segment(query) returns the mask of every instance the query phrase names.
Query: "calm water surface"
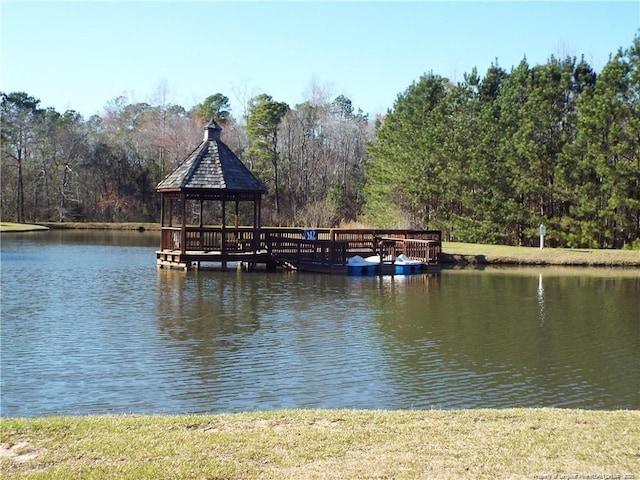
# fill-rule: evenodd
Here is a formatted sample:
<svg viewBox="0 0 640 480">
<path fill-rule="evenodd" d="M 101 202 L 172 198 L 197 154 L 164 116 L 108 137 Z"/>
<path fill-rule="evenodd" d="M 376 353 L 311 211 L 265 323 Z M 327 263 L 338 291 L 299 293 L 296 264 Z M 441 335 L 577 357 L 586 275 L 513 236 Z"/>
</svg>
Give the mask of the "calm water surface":
<svg viewBox="0 0 640 480">
<path fill-rule="evenodd" d="M 307 274 L 156 270 L 154 253 L 159 242 L 157 234 L 90 232 L 41 232 L 1 237 L 1 416 L 124 413 L 209 413 L 299 408 L 427 409 L 432 408 L 575 407 L 591 409 L 640 409 L 640 270 L 521 268 L 449 271 L 433 276 L 366 278 Z"/>
</svg>

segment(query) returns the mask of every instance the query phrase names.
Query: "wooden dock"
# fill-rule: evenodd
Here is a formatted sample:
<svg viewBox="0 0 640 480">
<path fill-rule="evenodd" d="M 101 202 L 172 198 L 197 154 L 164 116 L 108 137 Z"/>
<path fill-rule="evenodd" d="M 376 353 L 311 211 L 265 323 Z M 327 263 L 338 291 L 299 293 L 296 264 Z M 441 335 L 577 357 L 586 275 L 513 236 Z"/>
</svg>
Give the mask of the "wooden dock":
<svg viewBox="0 0 640 480">
<path fill-rule="evenodd" d="M 431 271 L 439 269 L 438 257 L 441 250 L 441 232 L 436 230 L 362 229 L 313 229 L 264 227 L 260 228 L 246 227 L 233 228 L 186 226 L 184 227 L 162 227 L 161 248 L 156 253 L 158 266 L 184 269 L 201 268 L 207 264 L 226 270 L 231 262 L 249 270 L 262 266 L 268 269 L 284 268 L 290 270 L 338 274 L 347 274 L 349 259 L 357 255 L 363 257 L 378 255 L 381 261 L 375 273 L 382 274 L 394 274 L 396 270 L 392 260 L 401 255 L 420 263 L 422 271 Z"/>
</svg>

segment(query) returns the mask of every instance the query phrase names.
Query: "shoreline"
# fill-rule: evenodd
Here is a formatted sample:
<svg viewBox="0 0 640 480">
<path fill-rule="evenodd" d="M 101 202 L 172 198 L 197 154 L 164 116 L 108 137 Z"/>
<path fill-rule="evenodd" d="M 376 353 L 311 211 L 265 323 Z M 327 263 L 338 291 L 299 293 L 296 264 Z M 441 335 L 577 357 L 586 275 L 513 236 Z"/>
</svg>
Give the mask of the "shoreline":
<svg viewBox="0 0 640 480">
<path fill-rule="evenodd" d="M 440 256 L 440 263 L 445 267 L 501 266 L 572 266 L 605 267 L 640 268 L 640 250 L 586 249 L 521 247 L 451 242 L 443 242 L 443 250 Z M 160 232 L 161 228 L 158 223 L 142 223 L 138 222 L 120 223 L 105 223 L 101 222 L 81 223 L 74 222 L 64 223 L 56 223 L 46 222 L 36 225 L 16 224 L 1 222 L 0 227 L 0 233 L 19 233 L 48 230 L 104 230 L 119 231 Z"/>
<path fill-rule="evenodd" d="M 454 254 L 443 252 L 440 257 L 440 262 L 444 268 L 467 268 L 491 266 L 497 267 L 501 266 L 506 267 L 522 266 L 561 267 L 587 267 L 610 268 L 640 269 L 640 253 L 636 253 L 638 258 L 629 257 L 621 258 L 614 258 L 615 255 L 600 259 L 596 258 L 573 259 L 555 258 L 533 258 L 513 256 L 514 255 L 506 256 L 495 255 L 489 256 L 482 256 L 462 254 Z"/>
</svg>

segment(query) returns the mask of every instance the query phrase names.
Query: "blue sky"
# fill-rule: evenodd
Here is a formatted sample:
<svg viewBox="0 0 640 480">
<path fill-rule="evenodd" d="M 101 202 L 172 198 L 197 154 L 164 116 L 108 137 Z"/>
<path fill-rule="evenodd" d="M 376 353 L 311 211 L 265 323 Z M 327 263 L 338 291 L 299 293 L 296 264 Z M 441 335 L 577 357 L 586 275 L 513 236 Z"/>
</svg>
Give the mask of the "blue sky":
<svg viewBox="0 0 640 480">
<path fill-rule="evenodd" d="M 374 116 L 392 107 L 397 95 L 427 71 L 458 81 L 475 66 L 482 75 L 494 60 L 508 71 L 525 57 L 531 65 L 545 63 L 550 56 L 582 56 L 598 71 L 619 48 L 629 48 L 640 27 L 640 1 L 615 2 L 429 1 L 390 2 L 372 1 L 283 1 L 107 2 L 79 1 L 59 2 L 1 1 L 0 6 L 1 34 L 1 91 L 24 91 L 61 112 L 74 108 L 86 117 L 101 112 L 109 101 L 123 94 L 132 102 L 162 103 L 159 92 L 164 91 L 166 100 L 189 108 L 218 91 L 230 98 L 234 116 L 242 115 L 243 101 L 261 92 L 292 106 L 312 97 L 313 91 L 327 93 L 330 99 L 344 93 L 356 107 Z"/>
</svg>

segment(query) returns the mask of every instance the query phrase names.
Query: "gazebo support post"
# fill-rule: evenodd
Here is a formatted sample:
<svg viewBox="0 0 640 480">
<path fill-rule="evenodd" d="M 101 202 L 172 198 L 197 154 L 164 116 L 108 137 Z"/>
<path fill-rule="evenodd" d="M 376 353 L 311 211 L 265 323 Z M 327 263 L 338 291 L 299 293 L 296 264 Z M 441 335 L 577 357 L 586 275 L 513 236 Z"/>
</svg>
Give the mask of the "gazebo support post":
<svg viewBox="0 0 640 480">
<path fill-rule="evenodd" d="M 165 225 L 165 200 L 164 195 L 161 195 L 161 227 L 164 227 Z"/>
<path fill-rule="evenodd" d="M 162 251 L 168 247 L 165 244 L 165 236 L 164 232 L 165 220 L 165 198 L 164 194 L 161 194 L 161 246 L 160 246 Z"/>
<path fill-rule="evenodd" d="M 235 225 L 236 231 L 239 227 L 239 201 L 237 197 L 236 196 L 235 205 Z"/>
<path fill-rule="evenodd" d="M 260 242 L 260 237 L 259 239 L 260 231 L 259 213 L 260 207 L 260 199 L 259 195 L 254 195 L 253 202 L 254 211 L 253 212 L 253 220 L 254 218 L 253 226 L 254 230 L 252 242 L 252 246 L 253 252 L 257 252 L 259 248 Z"/>
<path fill-rule="evenodd" d="M 186 253 L 186 197 L 185 193 L 181 193 L 180 196 L 181 204 L 181 208 L 182 222 L 181 231 L 180 250 L 183 255 Z"/>
<path fill-rule="evenodd" d="M 226 259 L 227 251 L 226 226 L 226 199 L 223 195 L 222 200 L 222 240 L 221 238 L 222 244 L 221 255 L 222 257 L 221 268 L 226 271 L 227 265 Z"/>
</svg>

